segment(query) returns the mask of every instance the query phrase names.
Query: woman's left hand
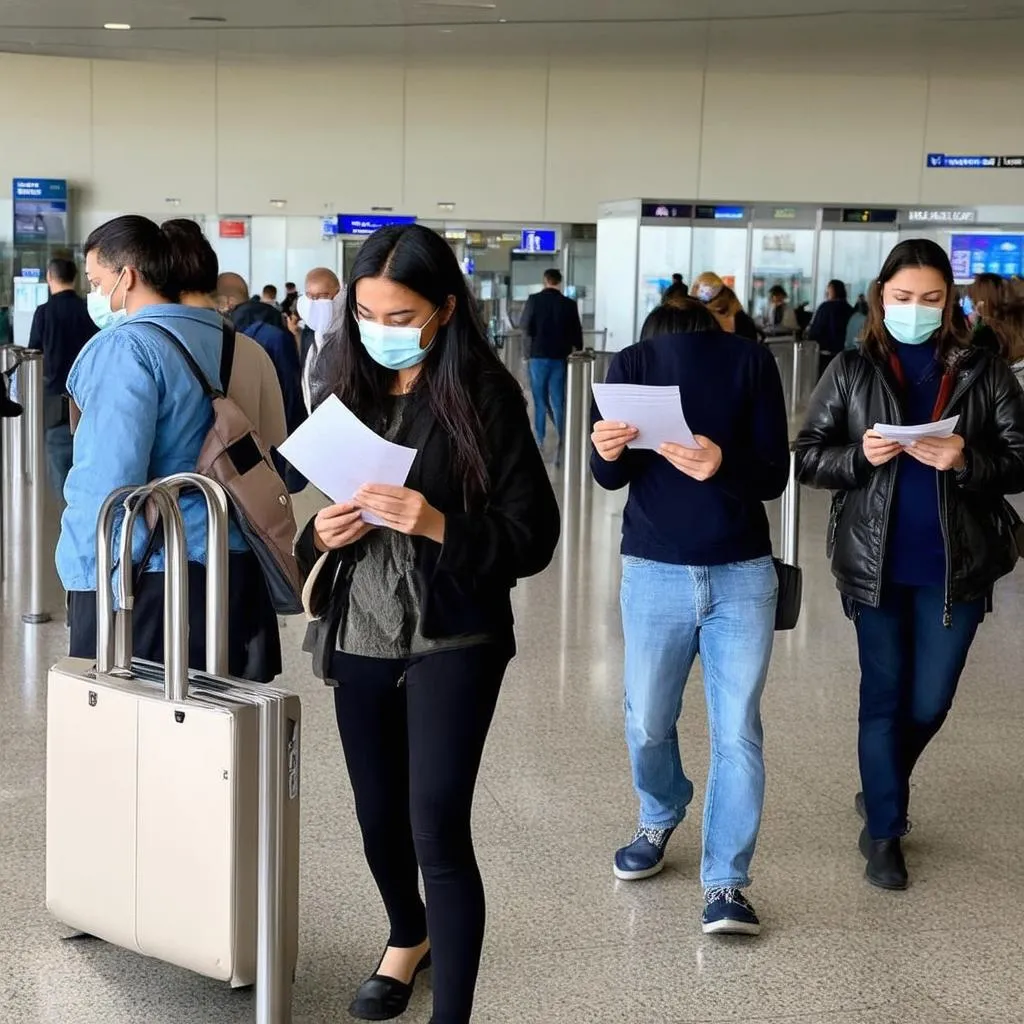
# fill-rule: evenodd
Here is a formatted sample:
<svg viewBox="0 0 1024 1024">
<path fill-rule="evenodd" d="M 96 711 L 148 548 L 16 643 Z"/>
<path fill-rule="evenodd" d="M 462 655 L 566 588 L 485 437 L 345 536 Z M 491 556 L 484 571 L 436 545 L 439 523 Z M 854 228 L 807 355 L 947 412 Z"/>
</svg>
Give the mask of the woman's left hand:
<svg viewBox="0 0 1024 1024">
<path fill-rule="evenodd" d="M 915 442 L 906 449 L 906 453 L 921 463 L 941 471 L 959 471 L 965 467 L 964 440 L 961 436 L 955 434 L 948 438 L 923 438 Z"/>
<path fill-rule="evenodd" d="M 355 501 L 363 509 L 374 514 L 389 528 L 406 535 L 426 537 L 440 544 L 444 542 L 445 516 L 428 503 L 422 494 L 408 488 L 377 484 L 363 486 L 356 494 Z"/>
</svg>

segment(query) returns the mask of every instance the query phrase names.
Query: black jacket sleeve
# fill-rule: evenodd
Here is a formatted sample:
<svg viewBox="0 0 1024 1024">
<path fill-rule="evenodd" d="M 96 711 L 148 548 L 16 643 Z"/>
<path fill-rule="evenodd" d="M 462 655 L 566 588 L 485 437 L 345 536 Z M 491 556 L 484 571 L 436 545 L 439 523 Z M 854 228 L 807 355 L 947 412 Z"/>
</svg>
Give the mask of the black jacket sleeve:
<svg viewBox="0 0 1024 1024">
<path fill-rule="evenodd" d="M 445 539 L 435 570 L 463 577 L 496 577 L 510 582 L 540 573 L 550 564 L 560 536 L 560 515 L 552 485 L 529 423 L 526 404 L 519 386 L 510 377 L 491 390 L 481 409 L 488 452 L 489 495 L 484 510 L 446 514 Z"/>
<path fill-rule="evenodd" d="M 731 491 L 739 491 L 762 502 L 777 499 L 784 491 L 788 483 L 790 458 L 788 413 L 781 380 L 775 359 L 765 348 L 752 349 L 756 357 L 753 389 L 754 403 L 750 444 L 723 452 L 723 461 L 717 477 L 719 484 Z"/>
<path fill-rule="evenodd" d="M 999 496 L 1024 492 L 1024 393 L 1012 372 L 1002 359 L 993 357 L 988 373 L 988 383 L 992 398 L 991 418 L 992 430 L 983 438 L 966 438 L 967 469 L 959 485 L 967 490 L 994 492 Z"/>
<path fill-rule="evenodd" d="M 533 339 L 536 330 L 535 315 L 536 307 L 535 296 L 531 295 L 527 300 L 520 322 L 520 331 L 529 339 Z"/>
<path fill-rule="evenodd" d="M 872 468 L 863 452 L 862 438 L 850 438 L 847 422 L 848 403 L 850 390 L 849 361 L 840 357 L 830 363 L 811 397 L 804 424 L 795 441 L 797 479 L 802 483 L 813 487 L 834 490 L 852 490 L 865 486 L 872 473 Z"/>
</svg>

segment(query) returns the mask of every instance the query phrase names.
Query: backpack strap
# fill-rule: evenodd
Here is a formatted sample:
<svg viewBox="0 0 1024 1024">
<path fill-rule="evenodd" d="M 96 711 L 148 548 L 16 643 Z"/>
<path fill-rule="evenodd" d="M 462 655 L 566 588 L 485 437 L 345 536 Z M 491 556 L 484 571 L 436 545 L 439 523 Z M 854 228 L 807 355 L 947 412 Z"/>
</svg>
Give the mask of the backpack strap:
<svg viewBox="0 0 1024 1024">
<path fill-rule="evenodd" d="M 222 325 L 222 348 L 220 369 L 221 385 L 224 394 L 228 393 L 232 372 L 236 341 L 236 330 L 233 324 L 225 318 Z"/>
<path fill-rule="evenodd" d="M 148 320 L 143 322 L 159 331 L 168 339 L 183 358 L 190 371 L 201 387 L 205 395 L 211 400 L 224 397 L 226 389 L 220 390 L 214 388 L 186 346 L 169 330 L 163 326 L 152 321 Z M 234 339 L 232 335 L 232 355 Z"/>
</svg>

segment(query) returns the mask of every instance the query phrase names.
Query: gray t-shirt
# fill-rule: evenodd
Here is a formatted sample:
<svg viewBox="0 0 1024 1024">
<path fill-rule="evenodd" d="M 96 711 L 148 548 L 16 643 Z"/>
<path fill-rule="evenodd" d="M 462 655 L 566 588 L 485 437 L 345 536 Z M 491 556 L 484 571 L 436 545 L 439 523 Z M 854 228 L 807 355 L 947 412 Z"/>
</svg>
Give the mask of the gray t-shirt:
<svg viewBox="0 0 1024 1024">
<path fill-rule="evenodd" d="M 343 652 L 359 656 L 387 659 L 401 659 L 434 651 L 455 649 L 487 642 L 488 636 L 467 636 L 433 640 L 423 637 L 420 626 L 421 608 L 415 570 L 415 548 L 411 537 L 387 528 L 376 528 L 363 539 L 351 583 L 348 607 L 338 647 Z M 395 396 L 382 435 L 389 440 L 394 440 L 400 431 L 410 396 Z"/>
</svg>

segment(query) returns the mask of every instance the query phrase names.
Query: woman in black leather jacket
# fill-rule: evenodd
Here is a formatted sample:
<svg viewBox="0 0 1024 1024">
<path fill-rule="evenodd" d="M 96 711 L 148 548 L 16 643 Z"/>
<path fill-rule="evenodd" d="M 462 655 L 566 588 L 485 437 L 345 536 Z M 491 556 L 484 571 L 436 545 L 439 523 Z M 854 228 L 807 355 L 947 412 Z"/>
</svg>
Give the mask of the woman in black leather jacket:
<svg viewBox="0 0 1024 1024">
<path fill-rule="evenodd" d="M 893 249 L 872 289 L 864 344 L 833 360 L 813 395 L 805 424 L 796 442 L 799 481 L 834 492 L 827 542 L 838 587 L 857 631 L 861 673 L 859 755 L 862 789 L 855 803 L 865 824 L 860 843 L 870 883 L 886 889 L 903 889 L 909 882 L 900 839 L 908 831 L 909 780 L 915 764 L 948 715 L 973 637 L 991 601 L 994 582 L 1013 569 L 1017 556 L 1011 513 L 1003 495 L 1024 490 L 1024 396 L 1005 363 L 989 352 L 970 347 L 968 329 L 955 299 L 952 270 L 946 253 L 932 241 L 912 239 Z M 959 416 L 953 436 L 921 439 L 906 447 L 888 440 L 877 425 L 916 425 Z"/>
</svg>

